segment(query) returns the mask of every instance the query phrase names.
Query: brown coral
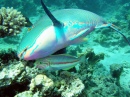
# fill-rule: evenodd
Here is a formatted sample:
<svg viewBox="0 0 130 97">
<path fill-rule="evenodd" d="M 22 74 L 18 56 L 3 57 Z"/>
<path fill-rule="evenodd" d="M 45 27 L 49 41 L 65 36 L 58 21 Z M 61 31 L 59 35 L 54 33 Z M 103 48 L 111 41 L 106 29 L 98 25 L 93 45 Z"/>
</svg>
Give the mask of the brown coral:
<svg viewBox="0 0 130 97">
<path fill-rule="evenodd" d="M 8 8 L 2 7 L 0 10 L 0 37 L 10 36 L 11 35 L 15 35 L 19 33 L 20 33 L 22 27 L 24 27 L 27 22 L 26 21 L 25 17 L 23 17 L 23 16 L 20 11 L 19 13 L 16 9 L 13 9 L 13 7 L 9 8 L 8 6 Z"/>
</svg>

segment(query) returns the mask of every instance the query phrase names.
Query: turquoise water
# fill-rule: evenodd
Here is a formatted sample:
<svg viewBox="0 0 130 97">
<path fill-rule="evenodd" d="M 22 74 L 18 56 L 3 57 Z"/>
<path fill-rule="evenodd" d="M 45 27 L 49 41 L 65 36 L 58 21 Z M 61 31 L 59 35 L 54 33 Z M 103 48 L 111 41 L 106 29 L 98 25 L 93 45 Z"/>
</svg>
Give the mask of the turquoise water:
<svg viewBox="0 0 130 97">
<path fill-rule="evenodd" d="M 7 10 L 7 7 L 15 9 L 19 12 L 21 12 L 22 16 L 28 18 L 27 25 L 24 20 L 25 19 L 19 20 L 22 24 L 12 20 L 15 20 L 12 16 L 11 19 L 7 19 L 11 12 L 7 14 L 5 14 L 5 18 L 2 10 L 0 10 L 0 76 L 0 97 L 44 97 L 95 97 L 95 96 L 100 97 L 129 97 L 130 93 L 130 47 L 128 44 L 120 34 L 109 28 L 104 28 L 96 29 L 86 36 L 87 40 L 84 44 L 72 45 L 67 47 L 67 52 L 65 53 L 78 57 L 80 53 L 86 54 L 86 58 L 82 64 L 77 64 L 76 67 L 71 69 L 67 71 L 61 70 L 57 73 L 38 70 L 35 66 L 34 61 L 26 61 L 20 60 L 17 56 L 17 49 L 24 35 L 30 30 L 31 25 L 29 21 L 33 24 L 38 21 L 41 16 L 46 15 L 41 5 L 40 0 L 11 0 L 13 1 L 7 0 L 0 0 L 0 9 L 4 6 Z M 62 9 L 75 8 L 87 10 L 97 14 L 102 17 L 108 22 L 110 22 L 117 26 L 117 27 L 127 38 L 130 42 L 130 0 L 114 0 L 116 1 L 108 0 L 67 0 L 69 1 L 63 0 L 52 0 L 54 1 L 47 0 L 43 0 L 45 4 L 49 9 L 51 11 L 59 10 Z M 36 77 L 41 74 L 43 75 L 38 77 Z M 44 74 L 47 78 L 43 77 Z M 5 21 L 8 24 L 4 24 Z M 13 25 L 9 24 L 13 22 Z M 12 31 L 8 29 L 14 29 Z M 2 27 L 7 27 L 5 29 Z M 8 34 L 10 32 L 13 34 Z M 43 82 L 38 81 L 42 80 Z M 19 33 L 17 34 L 17 30 Z M 66 13 L 60 13 L 65 14 Z"/>
</svg>

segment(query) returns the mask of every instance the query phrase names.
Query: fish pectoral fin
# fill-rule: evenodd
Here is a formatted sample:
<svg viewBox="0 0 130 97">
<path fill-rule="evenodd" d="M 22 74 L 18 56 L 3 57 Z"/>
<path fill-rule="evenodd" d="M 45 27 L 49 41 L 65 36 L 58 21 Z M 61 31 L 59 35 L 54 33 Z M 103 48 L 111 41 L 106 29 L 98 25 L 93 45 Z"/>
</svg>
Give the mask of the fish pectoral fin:
<svg viewBox="0 0 130 97">
<path fill-rule="evenodd" d="M 70 42 L 70 45 L 77 45 L 81 44 L 86 43 L 88 39 L 86 37 L 84 38 L 79 38 L 74 40 Z"/>
<path fill-rule="evenodd" d="M 85 34 L 83 33 L 85 33 L 90 29 L 88 28 L 86 29 L 85 29 L 79 32 L 72 35 L 69 39 L 69 40 L 73 40 L 83 35 Z"/>
</svg>

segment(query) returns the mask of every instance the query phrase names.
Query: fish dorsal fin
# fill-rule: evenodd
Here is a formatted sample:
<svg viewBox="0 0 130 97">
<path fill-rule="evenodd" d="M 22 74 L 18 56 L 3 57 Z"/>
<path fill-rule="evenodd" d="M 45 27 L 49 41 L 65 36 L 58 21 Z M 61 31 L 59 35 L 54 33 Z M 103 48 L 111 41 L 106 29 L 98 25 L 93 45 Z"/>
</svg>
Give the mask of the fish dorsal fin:
<svg viewBox="0 0 130 97">
<path fill-rule="evenodd" d="M 56 26 L 62 26 L 63 24 L 55 18 L 46 6 L 43 1 L 44 0 L 41 0 L 41 3 L 43 8 L 45 12 L 52 21 L 55 27 Z"/>
</svg>

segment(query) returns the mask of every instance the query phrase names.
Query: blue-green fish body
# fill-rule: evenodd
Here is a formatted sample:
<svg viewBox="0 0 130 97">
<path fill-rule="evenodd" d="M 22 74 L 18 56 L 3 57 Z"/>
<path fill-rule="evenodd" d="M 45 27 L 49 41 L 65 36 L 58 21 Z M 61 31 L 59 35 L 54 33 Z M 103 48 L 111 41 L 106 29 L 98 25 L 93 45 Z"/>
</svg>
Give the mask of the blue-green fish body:
<svg viewBox="0 0 130 97">
<path fill-rule="evenodd" d="M 63 25 L 59 27 L 59 26 L 53 24 L 51 20 L 47 15 L 43 17 L 32 27 L 31 31 L 26 34 L 23 38 L 18 48 L 18 52 L 17 53 L 19 58 L 22 59 L 28 60 L 32 60 L 45 57 L 52 54 L 57 51 L 72 44 L 81 43 L 85 41 L 86 41 L 86 35 L 87 35 L 97 27 L 104 25 L 105 21 L 99 16 L 91 12 L 79 9 L 61 9 L 63 10 L 59 10 L 52 13 L 62 24 Z"/>
<path fill-rule="evenodd" d="M 42 5 L 47 15 L 43 17 L 37 22 L 34 24 L 30 32 L 27 33 L 23 38 L 18 48 L 17 54 L 20 59 L 29 60 L 34 60 L 36 59 L 45 57 L 52 54 L 61 49 L 73 44 L 81 43 L 85 41 L 86 41 L 86 39 L 85 37 L 96 28 L 107 27 L 111 26 L 111 24 L 107 24 L 101 17 L 89 11 L 78 9 L 64 9 L 56 11 L 51 13 L 44 4 L 41 0 Z"/>
<path fill-rule="evenodd" d="M 83 63 L 81 62 L 85 61 L 85 57 L 83 56 L 82 56 L 78 58 L 70 55 L 61 54 L 59 55 L 51 55 L 44 58 L 38 59 L 37 59 L 35 63 L 34 63 L 37 68 L 41 69 L 47 71 L 45 70 L 50 71 L 65 70 L 67 70 L 71 68 L 72 68 L 78 64 Z"/>
</svg>

